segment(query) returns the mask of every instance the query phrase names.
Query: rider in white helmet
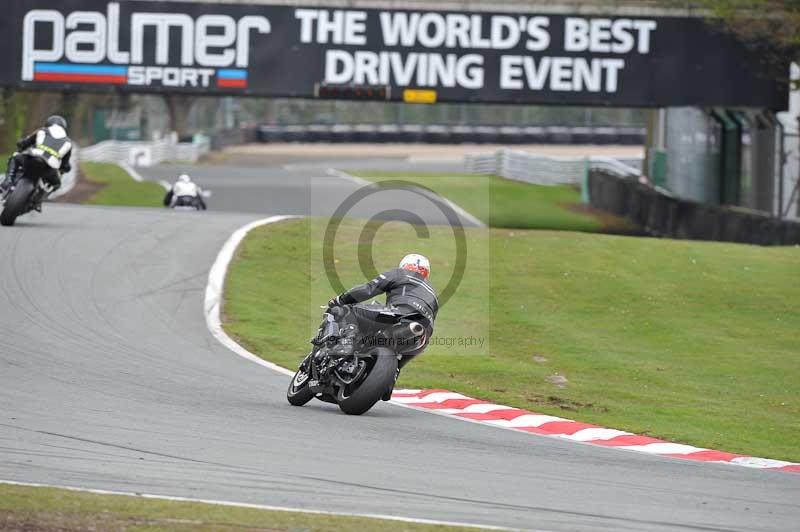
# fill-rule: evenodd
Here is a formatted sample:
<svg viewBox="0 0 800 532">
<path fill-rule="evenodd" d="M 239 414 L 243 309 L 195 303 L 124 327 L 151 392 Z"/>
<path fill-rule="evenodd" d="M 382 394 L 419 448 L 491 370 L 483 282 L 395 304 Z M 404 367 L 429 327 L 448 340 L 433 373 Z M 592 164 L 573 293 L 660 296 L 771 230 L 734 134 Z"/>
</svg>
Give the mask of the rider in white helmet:
<svg viewBox="0 0 800 532">
<path fill-rule="evenodd" d="M 430 262 L 425 256 L 418 254 L 408 254 L 400 262 L 399 267 L 383 273 L 368 283 L 353 288 L 330 300 L 328 304 L 328 308 L 344 307 L 354 319 L 363 335 L 382 326 L 375 321 L 376 310 L 369 305 L 358 304 L 385 293 L 387 306 L 411 313 L 418 313 L 421 317 L 420 322 L 425 328 L 424 336 L 420 338 L 415 349 L 405 353 L 400 363 L 400 368 L 406 365 L 411 359 L 424 351 L 431 337 L 439 305 L 435 290 L 429 281 L 431 270 Z M 391 398 L 391 389 L 382 399 L 387 400 Z"/>
<path fill-rule="evenodd" d="M 163 203 L 167 207 L 188 206 L 206 210 L 206 206 L 202 196 L 202 191 L 200 187 L 192 181 L 189 175 L 185 174 L 181 174 L 176 182 L 167 193 L 164 198 Z"/>
</svg>

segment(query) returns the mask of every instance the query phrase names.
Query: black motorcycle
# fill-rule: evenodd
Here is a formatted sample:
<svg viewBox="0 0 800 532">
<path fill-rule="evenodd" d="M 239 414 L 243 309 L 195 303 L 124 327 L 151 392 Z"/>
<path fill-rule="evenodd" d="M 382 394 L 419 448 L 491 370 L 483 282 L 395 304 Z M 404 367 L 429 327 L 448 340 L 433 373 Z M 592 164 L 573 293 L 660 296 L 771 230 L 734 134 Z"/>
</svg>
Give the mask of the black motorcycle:
<svg viewBox="0 0 800 532">
<path fill-rule="evenodd" d="M 416 349 L 426 330 L 418 321 L 423 316 L 403 312 L 393 307 L 374 306 L 375 330 L 362 333 L 347 317 L 348 311 L 342 307 L 332 309 L 325 313 L 324 321 L 314 341 L 315 347 L 303 361 L 288 387 L 287 396 L 289 403 L 295 406 L 303 406 L 315 397 L 322 401 L 337 404 L 342 411 L 351 415 L 360 415 L 366 412 L 393 389 L 398 373 L 399 364 L 407 353 Z"/>
<path fill-rule="evenodd" d="M 0 200 L 3 206 L 2 213 L 0 213 L 0 224 L 3 226 L 13 226 L 18 217 L 31 211 L 41 212 L 42 201 L 44 200 L 48 192 L 47 186 L 42 179 L 30 176 L 26 173 L 18 177 L 5 193 Z"/>
</svg>

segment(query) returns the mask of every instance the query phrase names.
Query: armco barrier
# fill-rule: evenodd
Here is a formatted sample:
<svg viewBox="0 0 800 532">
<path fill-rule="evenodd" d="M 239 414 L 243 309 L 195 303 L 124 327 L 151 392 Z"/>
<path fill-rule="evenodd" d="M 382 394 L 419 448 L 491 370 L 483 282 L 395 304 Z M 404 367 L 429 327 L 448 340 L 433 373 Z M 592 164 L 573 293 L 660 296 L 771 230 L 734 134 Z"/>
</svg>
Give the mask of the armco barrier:
<svg viewBox="0 0 800 532">
<path fill-rule="evenodd" d="M 127 163 L 133 166 L 150 166 L 165 161 L 176 161 L 197 162 L 201 156 L 208 152 L 210 147 L 208 142 L 186 143 L 178 143 L 168 139 L 150 142 L 144 141 L 124 141 L 108 140 L 82 149 L 80 153 L 80 161 Z"/>
<path fill-rule="evenodd" d="M 637 177 L 641 175 L 642 158 L 630 158 L 618 159 L 602 156 L 580 157 L 553 157 L 509 149 L 504 149 L 491 153 L 465 156 L 465 172 L 469 174 L 482 175 L 495 175 L 509 179 L 542 185 L 579 184 L 583 183 L 590 169 L 602 169 L 623 176 Z"/>
<path fill-rule="evenodd" d="M 664 191 L 641 183 L 637 180 L 616 175 L 606 170 L 596 168 L 589 171 L 588 187 L 590 203 L 593 207 L 626 218 L 645 229 L 650 234 L 669 238 L 747 243 L 767 246 L 776 245 L 800 245 L 800 222 L 779 220 L 768 215 L 736 207 L 722 207 L 703 204 L 675 197 Z"/>
</svg>

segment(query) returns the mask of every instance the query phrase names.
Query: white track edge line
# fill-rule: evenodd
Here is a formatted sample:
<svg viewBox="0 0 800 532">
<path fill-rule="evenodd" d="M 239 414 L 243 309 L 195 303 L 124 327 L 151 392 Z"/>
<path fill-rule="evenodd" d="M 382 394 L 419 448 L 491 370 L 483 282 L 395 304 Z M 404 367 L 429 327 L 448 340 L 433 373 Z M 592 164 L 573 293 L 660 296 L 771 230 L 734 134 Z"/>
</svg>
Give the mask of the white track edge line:
<svg viewBox="0 0 800 532">
<path fill-rule="evenodd" d="M 117 164 L 135 181 L 139 182 L 143 182 L 144 178 L 130 165 L 126 162 L 121 162 Z"/>
<path fill-rule="evenodd" d="M 461 217 L 477 227 L 486 228 L 486 224 L 474 216 L 452 201 L 438 194 L 435 194 Z M 364 186 L 371 185 L 375 183 L 352 175 L 346 172 L 332 168 L 328 168 L 325 173 L 331 176 L 340 178 Z"/>
<path fill-rule="evenodd" d="M 294 372 L 288 369 L 260 358 L 247 350 L 231 338 L 223 329 L 220 316 L 226 274 L 233 256 L 241 242 L 249 232 L 258 227 L 290 219 L 301 218 L 298 216 L 283 215 L 285 216 L 274 216 L 254 221 L 236 230 L 225 243 L 219 253 L 209 273 L 204 302 L 204 312 L 207 326 L 212 335 L 223 345 L 241 357 L 284 375 L 293 376 Z"/>
<path fill-rule="evenodd" d="M 223 245 L 209 273 L 204 302 L 204 312 L 208 329 L 219 342 L 238 356 L 284 375 L 293 376 L 295 372 L 261 358 L 247 350 L 230 337 L 223 329 L 220 318 L 220 312 L 226 274 L 236 249 L 249 232 L 256 228 L 285 220 L 303 218 L 295 215 L 278 215 L 254 221 L 236 230 Z M 401 521 L 413 523 L 464 527 L 491 530 L 519 530 L 509 528 L 423 519 L 388 516 L 373 514 L 341 513 L 298 509 L 294 508 L 251 505 L 244 503 L 238 503 L 167 497 L 147 496 L 154 498 L 162 498 L 170 500 L 181 500 L 266 509 L 304 513 L 360 517 Z M 389 405 L 404 406 L 390 401 Z M 63 488 L 81 491 L 81 488 Z M 108 494 L 126 494 L 121 491 Z"/>
<path fill-rule="evenodd" d="M 368 186 L 374 184 L 373 182 L 352 175 L 343 171 L 332 168 L 325 169 L 326 174 L 330 176 L 340 178 L 362 186 Z"/>
<path fill-rule="evenodd" d="M 142 182 L 146 181 L 140 173 L 136 170 L 131 165 L 126 162 L 121 162 L 116 164 L 123 169 L 134 181 L 138 182 Z M 165 180 L 158 180 L 157 183 L 163 188 L 168 191 L 172 188 L 171 184 Z"/>
<path fill-rule="evenodd" d="M 160 495 L 134 492 L 117 491 L 48 484 L 12 481 L 0 479 L 0 484 L 44 488 L 51 488 L 102 495 L 123 496 L 178 502 L 196 503 L 270 511 L 319 515 L 325 515 L 341 517 L 353 517 L 385 520 L 410 523 L 503 531 L 521 530 L 487 525 L 481 525 L 465 523 L 379 514 L 355 513 L 302 509 L 297 508 L 219 500 Z"/>
</svg>

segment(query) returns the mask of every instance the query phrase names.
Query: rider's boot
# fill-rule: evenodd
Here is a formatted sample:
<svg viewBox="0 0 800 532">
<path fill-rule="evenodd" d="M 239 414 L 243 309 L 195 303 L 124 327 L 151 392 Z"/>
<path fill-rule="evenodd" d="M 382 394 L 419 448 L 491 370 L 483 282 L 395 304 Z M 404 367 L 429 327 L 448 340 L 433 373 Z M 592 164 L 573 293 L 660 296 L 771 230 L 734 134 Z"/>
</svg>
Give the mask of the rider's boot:
<svg viewBox="0 0 800 532">
<path fill-rule="evenodd" d="M 10 175 L 6 174 L 6 175 L 0 184 L 0 196 L 5 196 L 11 188 L 13 183 L 13 179 Z"/>
<path fill-rule="evenodd" d="M 43 201 L 47 200 L 51 195 L 53 193 L 61 187 L 59 186 L 54 186 L 48 183 L 44 183 L 44 193 L 39 195 L 35 198 L 32 206 L 33 210 L 41 213 Z"/>
<path fill-rule="evenodd" d="M 0 185 L 0 195 L 5 195 L 12 186 L 13 185 L 15 176 L 18 170 L 17 162 L 15 156 L 18 154 L 14 154 L 9 158 L 6 172 L 5 177 Z"/>
</svg>

